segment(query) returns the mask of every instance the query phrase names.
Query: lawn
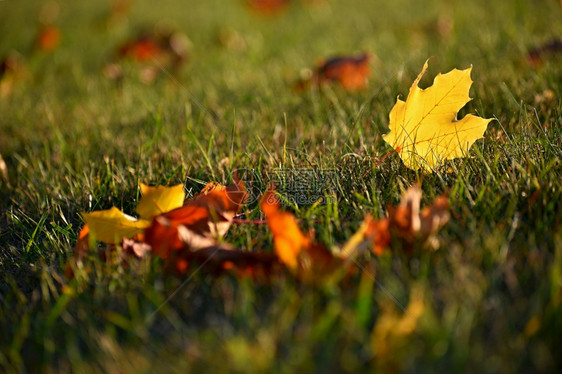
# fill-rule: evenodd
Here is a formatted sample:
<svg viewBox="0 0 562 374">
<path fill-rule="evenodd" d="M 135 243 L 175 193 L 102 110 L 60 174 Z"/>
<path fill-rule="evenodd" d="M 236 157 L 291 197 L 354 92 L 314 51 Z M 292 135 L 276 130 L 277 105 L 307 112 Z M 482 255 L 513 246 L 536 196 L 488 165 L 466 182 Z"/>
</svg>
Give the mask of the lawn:
<svg viewBox="0 0 562 374">
<path fill-rule="evenodd" d="M 111 4 L 127 5 L 127 1 L 57 2 L 0 0 L 0 57 L 17 56 L 19 73 L 0 79 L 0 166 L 0 372 L 360 372 L 555 372 L 561 370 L 562 320 L 562 51 L 550 48 L 539 62 L 530 63 L 527 51 L 562 36 L 562 5 L 558 1 L 354 0 L 295 0 L 279 13 L 263 16 L 239 0 L 131 2 L 129 10 L 111 10 Z M 103 261 L 92 251 L 70 278 L 65 272 L 84 221 L 79 213 L 116 207 L 132 215 L 140 198 L 139 182 L 155 185 L 184 184 L 188 198 L 198 193 L 209 182 L 230 183 L 235 170 L 251 170 L 260 182 L 254 188 L 265 192 L 267 177 L 280 170 L 332 173 L 335 183 L 326 204 L 289 203 L 283 208 L 295 214 L 302 230 L 314 229 L 317 241 L 329 247 L 340 246 L 357 231 L 366 215 L 383 218 L 410 185 L 421 185 L 423 207 L 445 192 L 449 196 L 451 220 L 437 235 L 440 245 L 433 251 L 419 245 L 409 254 L 394 245 L 378 257 L 369 248 L 357 258 L 356 272 L 309 281 L 298 279 L 287 269 L 264 280 L 193 266 L 182 277 L 168 273 L 159 258 Z M 472 67 L 471 101 L 460 112 L 494 119 L 466 157 L 447 162 L 447 166 L 428 173 L 408 169 L 381 137 L 388 132 L 389 114 L 399 95 L 403 100 L 427 58 L 430 66 L 420 85 L 431 86 L 435 74 Z M 154 26 L 180 31 L 187 50 L 186 62 L 177 69 L 161 68 L 157 60 L 119 61 L 121 78 L 111 79 L 107 69 L 120 45 Z M 367 89 L 349 92 L 335 83 L 298 92 L 294 84 L 323 58 L 369 52 L 371 72 Z M 273 252 L 273 237 L 255 200 L 244 207 L 242 219 L 232 225 L 224 240 L 239 250 Z M 61 34 L 57 45 L 37 47 L 38 29 L 53 24 Z M 141 73 L 148 67 L 158 74 L 150 84 Z"/>
</svg>

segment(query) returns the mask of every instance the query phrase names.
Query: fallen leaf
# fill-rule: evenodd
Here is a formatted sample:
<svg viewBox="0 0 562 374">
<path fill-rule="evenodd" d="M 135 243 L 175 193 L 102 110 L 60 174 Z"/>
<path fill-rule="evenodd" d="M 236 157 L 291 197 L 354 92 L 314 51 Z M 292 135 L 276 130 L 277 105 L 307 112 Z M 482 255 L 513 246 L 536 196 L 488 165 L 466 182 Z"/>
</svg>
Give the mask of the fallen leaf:
<svg viewBox="0 0 562 374">
<path fill-rule="evenodd" d="M 419 187 L 413 186 L 408 189 L 402 197 L 401 203 L 396 207 L 388 207 L 388 217 L 376 220 L 369 216 L 364 220 L 368 228 L 365 232 L 365 237 L 373 240 L 374 244 L 373 250 L 375 254 L 379 255 L 395 241 L 399 242 L 403 251 L 409 253 L 413 250 L 416 245 L 426 246 L 436 249 L 439 243 L 435 235 L 439 229 L 445 225 L 450 219 L 450 214 L 448 208 L 449 204 L 447 196 L 443 195 L 438 197 L 434 200 L 433 204 L 420 211 L 421 201 L 421 191 Z"/>
<path fill-rule="evenodd" d="M 122 57 L 128 57 L 138 62 L 144 62 L 149 61 L 153 58 L 157 57 L 163 52 L 161 48 L 157 42 L 153 38 L 151 34 L 141 35 L 138 39 L 126 43 L 119 47 L 119 55 Z"/>
<path fill-rule="evenodd" d="M 81 214 L 89 228 L 90 235 L 97 240 L 110 244 L 120 243 L 123 238 L 130 238 L 141 233 L 150 225 L 150 221 L 142 219 L 138 219 L 134 217 L 127 215 L 117 208 L 113 207 L 107 210 L 103 210 L 87 213 L 83 212 Z"/>
<path fill-rule="evenodd" d="M 389 221 L 387 218 L 376 220 L 369 216 L 365 217 L 365 222 L 368 228 L 366 232 L 366 237 L 372 240 L 374 245 L 373 248 L 373 252 L 377 255 L 382 255 L 391 242 L 391 236 L 389 228 Z"/>
<path fill-rule="evenodd" d="M 268 226 L 273 235 L 274 241 L 274 248 L 275 252 L 281 261 L 292 270 L 296 270 L 298 266 L 297 258 L 303 249 L 309 247 L 311 243 L 310 237 L 303 234 L 298 226 L 296 219 L 293 215 L 287 212 L 279 211 L 280 203 L 279 198 L 273 191 L 269 191 L 264 196 L 261 202 L 260 207 L 266 216 Z"/>
<path fill-rule="evenodd" d="M 140 187 L 142 196 L 136 208 L 136 212 L 144 219 L 149 220 L 153 217 L 182 206 L 185 199 L 184 185 L 182 184 L 170 187 L 161 186 L 153 187 L 140 183 Z"/>
<path fill-rule="evenodd" d="M 419 89 L 418 84 L 428 67 L 428 61 L 426 61 L 422 70 L 411 86 L 406 102 L 398 99 L 390 114 L 390 132 L 383 136 L 384 140 L 396 150 L 406 166 L 415 170 L 420 168 L 426 172 L 430 172 L 442 164 L 444 160 L 467 156 L 470 147 L 475 141 L 483 136 L 488 124 L 493 119 L 485 119 L 469 114 L 460 120 L 456 119 L 457 113 L 463 106 L 471 100 L 468 94 L 472 81 L 470 77 L 471 68 L 460 70 L 455 69 L 448 73 L 436 75 L 433 86 L 426 89 Z"/>
<path fill-rule="evenodd" d="M 179 252 L 186 251 L 195 251 L 203 248 L 220 245 L 217 240 L 226 234 L 235 215 L 242 206 L 247 196 L 243 183 L 233 183 L 226 187 L 216 183 L 209 183 L 198 196 L 191 200 L 186 202 L 184 206 L 155 217 L 150 225 L 145 231 L 145 240 L 152 248 L 154 254 L 159 256 L 166 260 L 170 258 L 172 262 L 180 256 Z"/>
<path fill-rule="evenodd" d="M 335 270 L 340 268 L 343 262 L 342 258 L 334 256 L 331 251 L 324 246 L 314 241 L 312 233 L 304 235 L 298 226 L 297 220 L 291 213 L 280 210 L 280 199 L 272 189 L 264 195 L 260 204 L 261 209 L 265 213 L 268 226 L 273 235 L 275 253 L 281 262 L 302 279 L 307 280 L 312 280 L 331 273 Z"/>
<path fill-rule="evenodd" d="M 132 253 L 139 258 L 143 258 L 150 254 L 152 249 L 150 245 L 146 243 L 143 239 L 135 239 L 123 238 L 121 245 L 123 251 L 128 253 Z"/>
<path fill-rule="evenodd" d="M 180 260 L 176 264 L 176 272 L 181 275 L 186 273 L 190 263 L 204 264 L 205 270 L 219 274 L 225 271 L 234 271 L 241 276 L 249 276 L 253 278 L 266 279 L 279 272 L 283 268 L 276 255 L 270 253 L 236 250 L 222 244 L 200 249 L 196 251 L 185 251 L 180 254 Z"/>
<path fill-rule="evenodd" d="M 343 88 L 349 91 L 355 91 L 367 88 L 367 83 L 371 73 L 369 63 L 370 59 L 370 55 L 365 53 L 355 56 L 343 56 L 331 58 L 326 61 L 321 63 L 312 74 L 311 76 L 298 82 L 296 87 L 299 91 L 310 86 L 319 87 L 327 83 L 331 83 L 335 82 L 340 84 Z"/>
<path fill-rule="evenodd" d="M 116 57 L 113 62 L 108 63 L 104 69 L 104 73 L 109 79 L 118 80 L 123 77 L 123 69 L 118 60 L 127 60 L 131 61 L 137 65 L 139 78 L 145 83 L 152 83 L 156 78 L 162 69 L 173 71 L 179 69 L 188 57 L 188 51 L 191 43 L 185 34 L 168 27 L 156 26 L 151 30 L 143 31 L 137 37 L 127 41 L 120 45 L 117 49 Z"/>
<path fill-rule="evenodd" d="M 543 64 L 548 57 L 551 57 L 562 54 L 562 38 L 550 40 L 536 47 L 529 50 L 526 56 L 527 61 L 532 67 L 536 68 Z"/>
<path fill-rule="evenodd" d="M 250 9 L 260 14 L 265 15 L 273 15 L 281 12 L 285 10 L 288 6 L 290 2 L 289 0 L 245 0 Z"/>
<path fill-rule="evenodd" d="M 50 52 L 54 50 L 59 46 L 61 37 L 60 31 L 57 26 L 51 25 L 44 25 L 39 31 L 37 36 L 36 45 L 39 50 L 45 52 Z"/>
<path fill-rule="evenodd" d="M 64 270 L 65 276 L 70 279 L 74 278 L 74 270 L 73 266 L 81 262 L 83 258 L 89 249 L 89 228 L 87 224 L 82 227 L 79 233 L 78 239 L 76 244 L 74 248 L 74 253 L 73 258 L 69 259 L 66 264 Z"/>
<path fill-rule="evenodd" d="M 186 202 L 184 206 L 176 209 L 164 214 L 164 217 L 177 224 L 181 224 L 197 232 L 204 234 L 209 234 L 216 237 L 221 237 L 225 235 L 235 215 L 242 207 L 247 197 L 247 192 L 242 182 L 232 183 L 226 187 L 212 182 L 210 182 L 197 197 L 192 200 Z"/>
<path fill-rule="evenodd" d="M 150 187 L 140 182 L 141 191 L 143 195 L 140 200 L 136 210 L 140 215 L 140 219 L 127 215 L 114 206 L 108 210 L 95 211 L 90 213 L 81 213 L 90 231 L 92 237 L 107 244 L 113 244 L 120 243 L 123 238 L 131 238 L 136 235 L 142 233 L 146 228 L 150 226 L 150 221 L 153 217 L 164 213 L 177 207 L 182 206 L 185 196 L 183 185 L 178 185 L 171 187 L 157 186 L 159 187 Z"/>
<path fill-rule="evenodd" d="M 178 225 L 163 217 L 155 217 L 150 225 L 144 232 L 145 240 L 148 245 L 151 246 L 153 254 L 160 257 L 165 260 L 169 258 L 172 252 L 180 250 L 184 248 L 184 244 L 180 239 L 178 231 Z"/>
</svg>

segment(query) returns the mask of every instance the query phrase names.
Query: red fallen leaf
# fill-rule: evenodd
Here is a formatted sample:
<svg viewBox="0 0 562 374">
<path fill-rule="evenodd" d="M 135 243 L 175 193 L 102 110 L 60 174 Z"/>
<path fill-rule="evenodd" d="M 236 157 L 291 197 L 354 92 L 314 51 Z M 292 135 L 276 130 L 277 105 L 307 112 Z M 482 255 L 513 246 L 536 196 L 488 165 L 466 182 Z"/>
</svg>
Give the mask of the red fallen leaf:
<svg viewBox="0 0 562 374">
<path fill-rule="evenodd" d="M 290 2 L 289 0 L 246 0 L 247 4 L 251 10 L 264 15 L 272 15 L 280 12 L 285 10 L 288 6 Z"/>
<path fill-rule="evenodd" d="M 128 57 L 139 62 L 144 62 L 150 60 L 154 57 L 156 57 L 164 52 L 151 35 L 144 35 L 135 40 L 126 43 L 120 47 L 118 53 L 120 57 Z"/>
<path fill-rule="evenodd" d="M 240 210 L 248 195 L 242 182 L 233 183 L 225 187 L 211 182 L 204 189 L 195 199 L 186 202 L 183 207 L 178 208 L 164 214 L 164 217 L 177 224 L 183 225 L 198 233 L 204 234 L 208 233 L 215 236 L 223 236 L 229 228 L 230 224 L 236 213 Z"/>
<path fill-rule="evenodd" d="M 277 256 L 268 253 L 243 251 L 234 249 L 226 244 L 218 242 L 213 238 L 196 233 L 183 225 L 179 225 L 162 217 L 156 217 L 152 226 L 146 230 L 146 235 L 153 243 L 151 254 L 156 255 L 164 260 L 166 268 L 180 276 L 186 274 L 191 264 L 204 265 L 205 271 L 219 274 L 225 271 L 235 272 L 240 276 L 248 276 L 254 278 L 265 279 L 282 268 Z"/>
<path fill-rule="evenodd" d="M 294 272 L 296 272 L 305 279 L 329 273 L 342 266 L 342 259 L 334 256 L 327 248 L 320 244 L 313 241 L 313 234 L 304 235 L 298 226 L 296 219 L 291 213 L 280 210 L 280 202 L 279 198 L 274 191 L 270 190 L 263 196 L 260 206 L 266 217 L 267 223 L 273 235 L 275 253 L 281 262 Z"/>
<path fill-rule="evenodd" d="M 370 55 L 365 53 L 357 56 L 337 57 L 329 59 L 318 66 L 310 78 L 297 82 L 296 89 L 299 90 L 305 89 L 311 86 L 320 88 L 323 84 L 335 82 L 338 83 L 345 89 L 349 91 L 355 91 L 367 88 L 367 81 L 371 73 L 369 63 L 370 59 Z"/>
<path fill-rule="evenodd" d="M 50 25 L 46 25 L 40 29 L 37 38 L 36 44 L 38 49 L 44 52 L 50 52 L 54 50 L 59 46 L 61 37 L 60 31 L 56 26 Z"/>
<path fill-rule="evenodd" d="M 420 211 L 421 197 L 421 190 L 416 186 L 409 188 L 403 196 L 400 204 L 396 207 L 388 207 L 389 216 L 386 218 L 375 220 L 368 216 L 365 220 L 367 227 L 365 237 L 373 240 L 374 244 L 373 250 L 375 254 L 379 255 L 396 240 L 401 243 L 401 247 L 406 253 L 410 253 L 414 248 L 416 244 L 427 245 L 434 248 L 438 247 L 438 241 L 434 234 L 450 220 L 448 196 L 444 195 L 438 197 L 434 200 L 433 204 Z"/>
<path fill-rule="evenodd" d="M 536 68 L 543 64 L 545 59 L 549 56 L 553 56 L 562 53 L 562 38 L 560 39 L 553 39 L 537 47 L 533 48 L 529 50 L 526 57 L 527 61 L 532 67 Z"/>
</svg>

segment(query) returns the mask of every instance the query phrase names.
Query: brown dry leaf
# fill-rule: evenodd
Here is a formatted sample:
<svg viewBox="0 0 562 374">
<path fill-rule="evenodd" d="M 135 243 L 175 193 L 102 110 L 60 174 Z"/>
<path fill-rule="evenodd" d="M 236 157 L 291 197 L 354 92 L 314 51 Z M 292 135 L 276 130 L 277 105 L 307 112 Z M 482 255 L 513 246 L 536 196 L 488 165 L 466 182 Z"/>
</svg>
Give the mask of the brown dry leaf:
<svg viewBox="0 0 562 374">
<path fill-rule="evenodd" d="M 345 89 L 349 91 L 355 91 L 367 88 L 367 83 L 371 73 L 369 64 L 370 60 L 370 55 L 366 53 L 354 56 L 342 56 L 331 58 L 319 65 L 309 78 L 299 81 L 296 86 L 297 90 L 301 90 L 310 87 L 320 87 L 327 83 L 339 83 Z"/>
<path fill-rule="evenodd" d="M 378 255 L 382 254 L 387 247 L 391 245 L 393 241 L 397 241 L 401 243 L 401 247 L 406 253 L 410 253 L 416 245 L 428 246 L 434 249 L 438 248 L 439 242 L 435 235 L 439 229 L 447 223 L 450 218 L 448 197 L 444 195 L 437 197 L 431 206 L 426 207 L 420 211 L 421 199 L 421 189 L 417 186 L 413 186 L 408 189 L 402 197 L 401 203 L 396 207 L 388 207 L 388 218 L 374 220 L 370 216 L 366 217 L 365 221 L 368 226 L 365 237 L 373 240 L 374 244 L 374 253 Z"/>
</svg>

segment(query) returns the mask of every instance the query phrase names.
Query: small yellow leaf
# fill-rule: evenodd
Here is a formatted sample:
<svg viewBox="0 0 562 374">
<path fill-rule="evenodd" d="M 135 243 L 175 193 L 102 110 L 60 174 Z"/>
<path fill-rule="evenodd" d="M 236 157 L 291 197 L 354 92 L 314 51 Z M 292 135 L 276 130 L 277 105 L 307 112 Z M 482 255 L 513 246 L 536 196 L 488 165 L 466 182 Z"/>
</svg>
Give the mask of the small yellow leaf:
<svg viewBox="0 0 562 374">
<path fill-rule="evenodd" d="M 137 219 L 126 214 L 115 207 L 107 210 L 95 211 L 91 213 L 82 212 L 81 214 L 89 228 L 91 236 L 97 240 L 102 241 L 108 244 L 120 243 L 123 238 L 130 238 L 140 233 L 150 225 L 150 221 L 143 219 Z"/>
<path fill-rule="evenodd" d="M 460 70 L 454 69 L 448 73 L 436 75 L 433 86 L 422 90 L 417 86 L 428 67 L 427 60 L 421 72 L 412 84 L 406 102 L 398 99 L 390 114 L 390 132 L 382 138 L 397 151 L 406 166 L 415 170 L 422 168 L 425 172 L 430 172 L 441 164 L 444 160 L 467 156 L 469 149 L 475 141 L 483 136 L 488 124 L 493 119 L 485 119 L 469 114 L 460 120 L 456 118 L 458 111 L 471 100 L 468 94 L 472 83 L 470 76 L 471 68 Z"/>
<path fill-rule="evenodd" d="M 143 195 L 137 206 L 136 211 L 142 219 L 151 220 L 153 217 L 180 207 L 183 205 L 185 198 L 184 188 L 182 184 L 170 187 L 161 186 L 153 187 L 140 183 L 141 191 Z"/>
</svg>

